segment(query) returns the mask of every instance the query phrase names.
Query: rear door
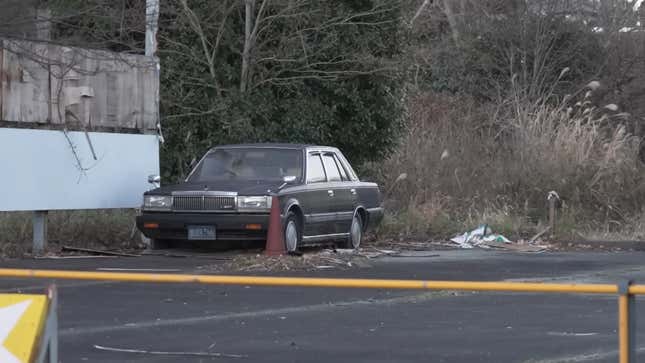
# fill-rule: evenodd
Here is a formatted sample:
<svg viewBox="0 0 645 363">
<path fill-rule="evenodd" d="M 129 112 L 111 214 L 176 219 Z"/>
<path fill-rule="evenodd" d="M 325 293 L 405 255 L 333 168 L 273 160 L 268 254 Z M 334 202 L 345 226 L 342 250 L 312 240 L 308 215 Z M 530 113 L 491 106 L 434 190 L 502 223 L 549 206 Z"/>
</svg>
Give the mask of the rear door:
<svg viewBox="0 0 645 363">
<path fill-rule="evenodd" d="M 307 154 L 306 185 L 303 193 L 299 198 L 301 207 L 305 216 L 305 224 L 303 233 L 305 237 L 314 237 L 334 233 L 333 228 L 333 223 L 335 219 L 335 214 L 331 210 L 331 199 L 334 193 L 330 191 L 329 185 L 323 164 L 320 152 L 311 152 Z"/>
<path fill-rule="evenodd" d="M 328 179 L 329 189 L 332 191 L 330 201 L 330 211 L 335 213 L 335 219 L 333 227 L 333 233 L 348 233 L 350 229 L 351 221 L 353 215 L 354 203 L 354 196 L 350 190 L 351 189 L 346 182 L 347 177 L 343 170 L 339 166 L 334 152 L 325 152 L 321 155 Z"/>
</svg>

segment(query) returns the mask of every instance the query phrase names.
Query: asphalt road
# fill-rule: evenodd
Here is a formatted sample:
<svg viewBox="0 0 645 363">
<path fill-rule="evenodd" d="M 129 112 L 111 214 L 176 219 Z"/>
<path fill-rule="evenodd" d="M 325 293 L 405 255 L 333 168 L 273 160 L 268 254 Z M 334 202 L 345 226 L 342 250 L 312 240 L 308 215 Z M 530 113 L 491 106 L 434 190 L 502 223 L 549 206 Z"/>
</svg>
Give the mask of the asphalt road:
<svg viewBox="0 0 645 363">
<path fill-rule="evenodd" d="M 337 289 L 123 283 L 80 281 L 59 281 L 61 362 L 440 362 L 615 362 L 617 358 L 616 296 L 597 296 L 490 293 L 460 293 Z M 283 276 L 299 275 L 459 280 L 513 280 L 591 282 L 617 282 L 627 278 L 645 281 L 644 252 L 519 254 L 472 250 L 437 252 L 440 256 L 420 258 L 385 258 L 376 260 L 371 268 L 311 273 L 279 273 Z M 201 255 L 193 258 L 153 257 L 73 260 L 13 260 L 0 262 L 5 267 L 95 270 L 99 268 L 151 268 L 174 269 L 178 273 L 193 273 L 221 261 Z M 39 292 L 52 281 L 1 279 L 0 291 Z M 117 352 L 96 349 L 95 345 L 116 348 L 177 353 L 172 355 Z M 243 358 L 177 355 L 181 353 L 207 352 L 243 356 Z M 640 332 L 645 332 L 645 304 L 638 307 Z M 645 357 L 645 343 L 639 349 Z"/>
</svg>

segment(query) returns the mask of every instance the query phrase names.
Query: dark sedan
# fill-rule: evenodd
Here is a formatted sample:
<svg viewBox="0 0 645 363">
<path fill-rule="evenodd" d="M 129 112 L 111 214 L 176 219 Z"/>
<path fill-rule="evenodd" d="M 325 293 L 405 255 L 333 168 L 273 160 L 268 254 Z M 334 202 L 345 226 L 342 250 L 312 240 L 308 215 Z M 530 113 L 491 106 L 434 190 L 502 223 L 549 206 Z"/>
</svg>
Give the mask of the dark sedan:
<svg viewBox="0 0 645 363">
<path fill-rule="evenodd" d="M 150 239 L 152 249 L 167 246 L 171 240 L 265 240 L 273 195 L 277 195 L 280 205 L 286 251 L 292 252 L 303 245 L 328 241 L 340 242 L 344 248 L 356 248 L 360 245 L 364 232 L 378 224 L 383 216 L 380 193 L 377 184 L 361 182 L 343 154 L 337 148 L 321 146 L 282 144 L 223 145 L 209 150 L 195 167 L 183 183 L 162 187 L 146 192 L 141 215 L 137 217 L 137 225 L 141 232 Z"/>
</svg>

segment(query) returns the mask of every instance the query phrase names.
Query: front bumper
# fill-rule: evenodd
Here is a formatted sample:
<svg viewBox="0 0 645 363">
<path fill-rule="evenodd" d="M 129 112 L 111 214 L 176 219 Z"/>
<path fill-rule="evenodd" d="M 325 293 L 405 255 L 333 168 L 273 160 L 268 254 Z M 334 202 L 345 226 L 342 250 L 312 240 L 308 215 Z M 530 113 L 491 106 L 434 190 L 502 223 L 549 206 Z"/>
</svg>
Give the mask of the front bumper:
<svg viewBox="0 0 645 363">
<path fill-rule="evenodd" d="M 192 225 L 204 225 L 215 226 L 217 240 L 240 241 L 265 240 L 268 228 L 269 214 L 254 214 L 232 213 L 228 214 L 212 213 L 187 213 L 165 212 L 143 212 L 142 215 L 136 217 L 136 223 L 139 230 L 148 238 L 159 239 L 187 240 L 188 232 L 187 226 Z M 254 225 L 253 229 L 249 229 L 247 225 Z M 156 228 L 150 228 L 150 225 L 156 225 Z"/>
</svg>

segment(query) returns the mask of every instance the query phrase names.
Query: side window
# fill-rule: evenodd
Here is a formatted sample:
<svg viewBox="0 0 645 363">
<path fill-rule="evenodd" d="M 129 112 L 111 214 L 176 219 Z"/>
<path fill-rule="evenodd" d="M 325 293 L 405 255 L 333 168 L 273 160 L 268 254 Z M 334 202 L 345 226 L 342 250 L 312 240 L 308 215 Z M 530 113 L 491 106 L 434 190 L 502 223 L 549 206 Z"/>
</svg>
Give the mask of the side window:
<svg viewBox="0 0 645 363">
<path fill-rule="evenodd" d="M 326 175 L 323 166 L 321 158 L 319 154 L 309 154 L 308 158 L 307 167 L 307 182 L 311 183 L 324 182 L 326 181 Z"/>
<path fill-rule="evenodd" d="M 341 181 L 341 175 L 335 162 L 333 154 L 324 154 L 323 157 L 324 166 L 328 176 L 328 180 L 331 181 Z"/>
<path fill-rule="evenodd" d="M 344 181 L 349 181 L 350 179 L 346 171 L 343 166 L 343 165 L 338 158 L 338 156 L 334 154 L 334 160 L 340 172 L 341 178 Z"/>
</svg>

